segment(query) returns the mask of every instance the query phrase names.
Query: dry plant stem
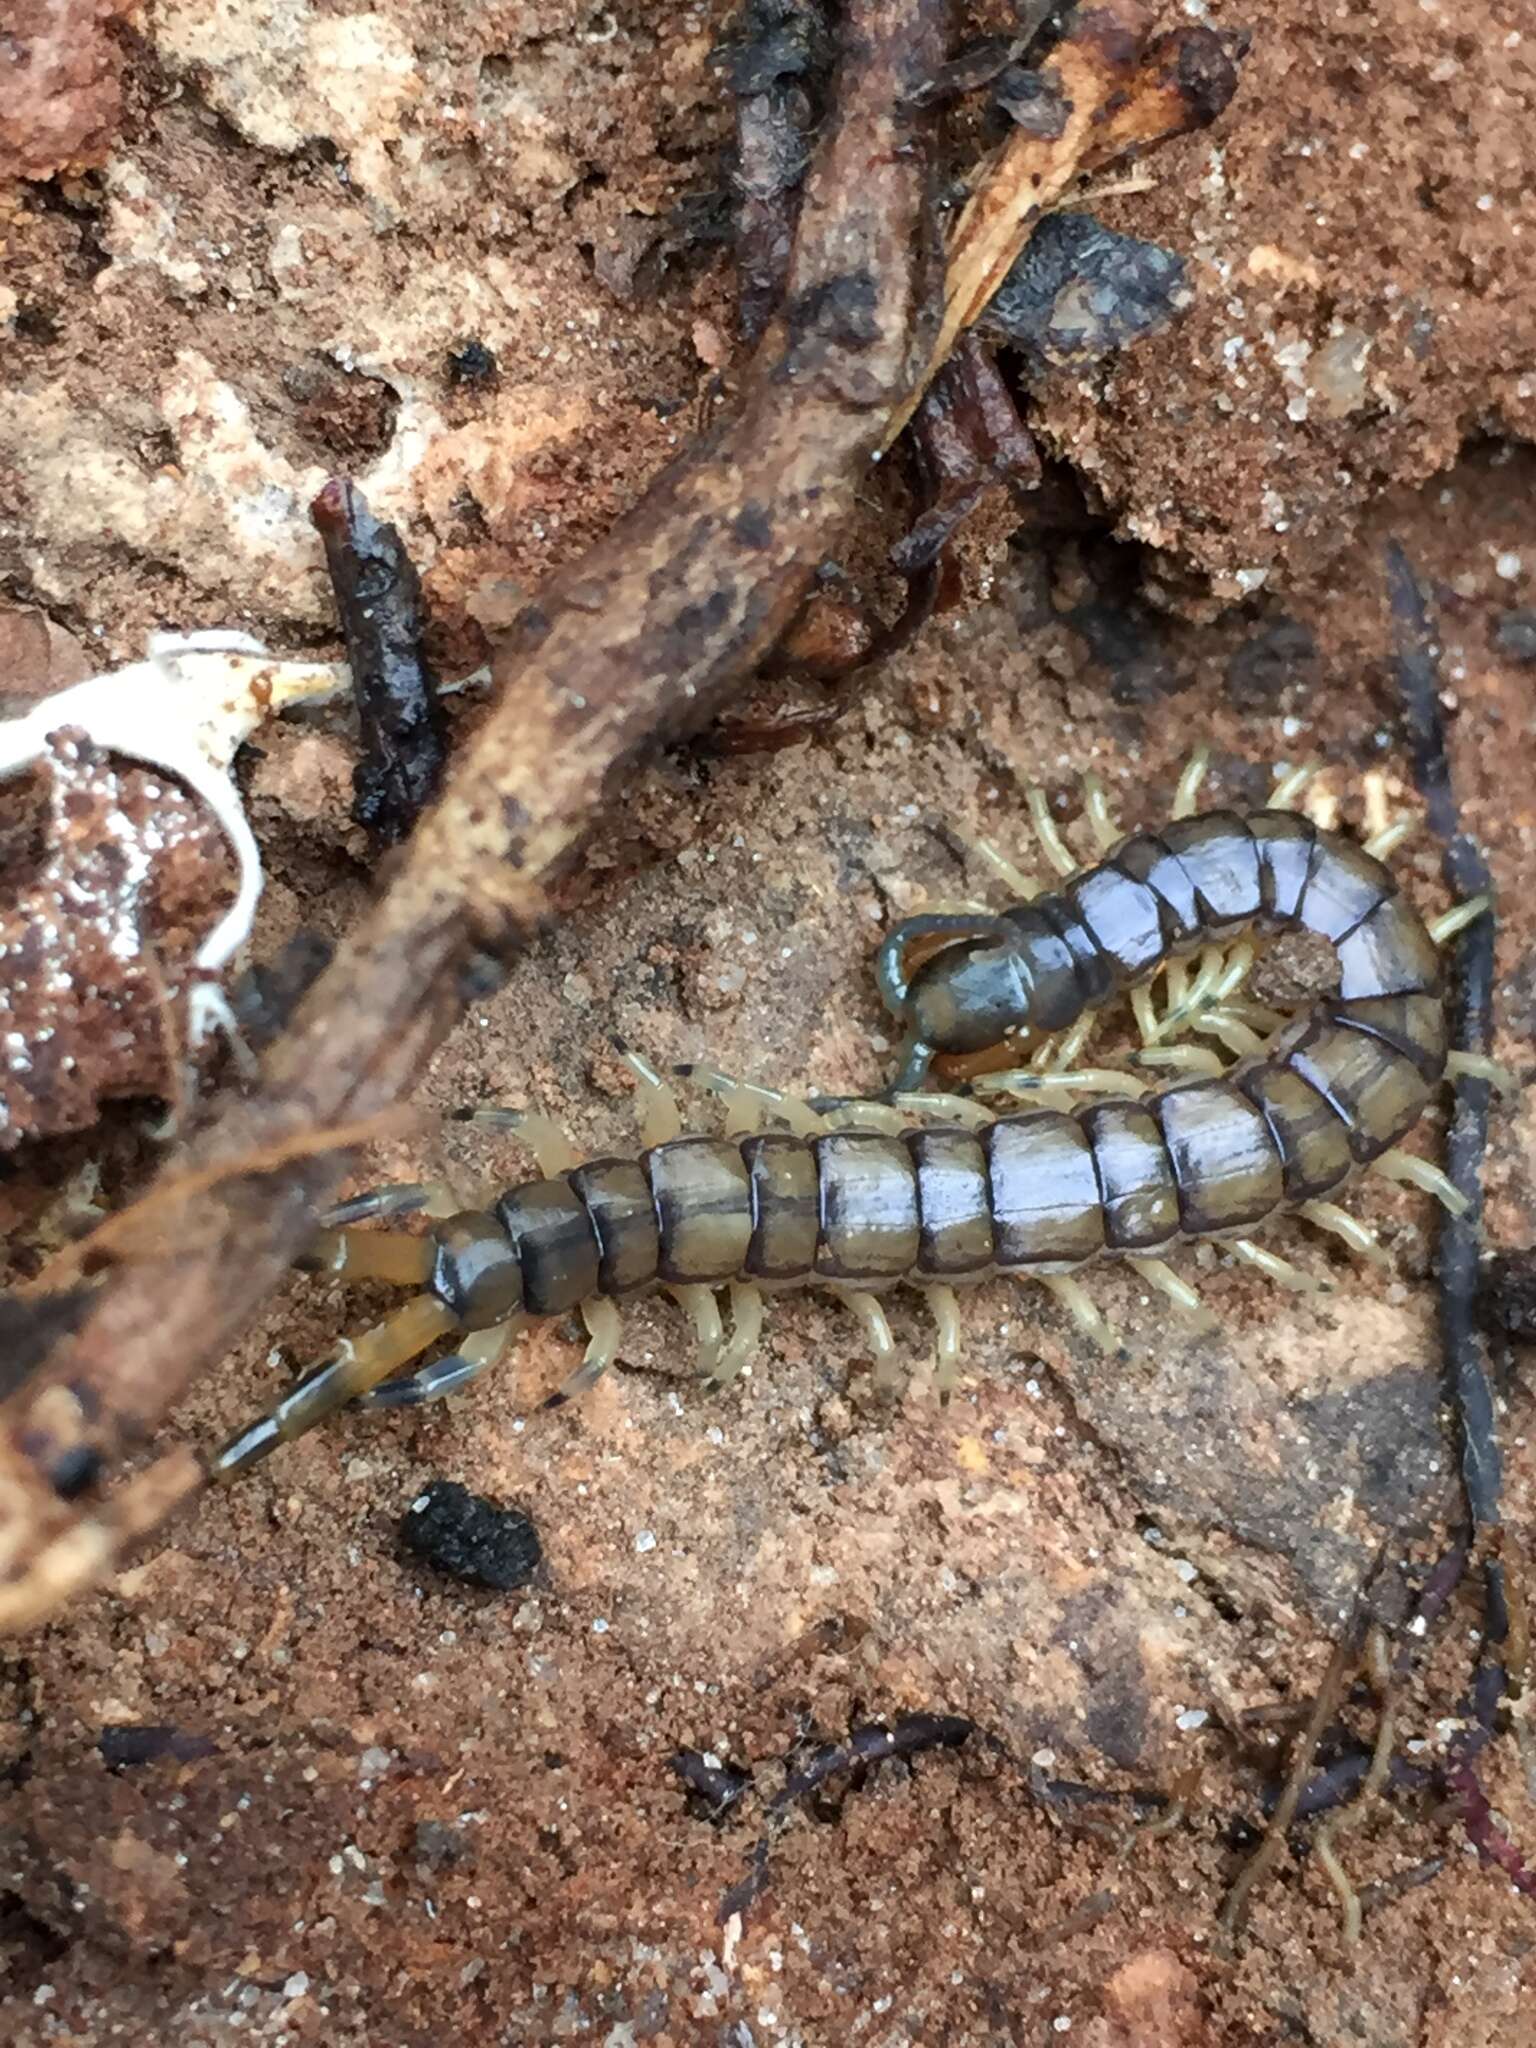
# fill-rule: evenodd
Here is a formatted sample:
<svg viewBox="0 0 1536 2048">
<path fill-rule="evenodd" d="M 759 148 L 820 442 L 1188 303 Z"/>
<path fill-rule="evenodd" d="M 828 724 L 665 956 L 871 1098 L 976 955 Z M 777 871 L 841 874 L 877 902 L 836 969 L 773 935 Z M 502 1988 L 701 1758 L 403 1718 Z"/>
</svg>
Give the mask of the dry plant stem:
<svg viewBox="0 0 1536 2048">
<path fill-rule="evenodd" d="M 229 1102 L 162 1184 L 166 1236 L 155 1256 L 114 1273 L 84 1324 L 0 1414 L 0 1629 L 35 1619 L 109 1568 L 109 1555 L 67 1550 L 80 1511 L 61 1499 L 52 1475 L 86 1455 L 108 1461 L 160 1421 L 193 1378 L 221 1358 L 304 1242 L 343 1165 L 332 1152 L 242 1180 L 239 1162 L 301 1132 L 370 1117 L 405 1093 L 484 976 L 487 955 L 503 959 L 538 925 L 550 883 L 594 820 L 618 772 L 648 743 L 699 727 L 748 676 L 794 614 L 930 344 L 923 285 L 929 178 L 926 122 L 909 101 L 942 58 L 943 0 L 857 0 L 848 8 L 833 120 L 807 184 L 785 303 L 745 372 L 739 409 L 667 471 L 609 536 L 552 584 L 496 662 L 499 704 L 409 844 L 389 892 L 340 949 L 267 1059 L 253 1099 Z M 217 1165 L 232 1176 L 198 1192 L 196 1242 L 180 1245 L 174 1181 Z"/>
<path fill-rule="evenodd" d="M 1209 123 L 1224 109 L 1236 88 L 1236 70 L 1214 31 L 1202 28 L 1180 29 L 1146 42 L 1149 12 L 1140 0 L 1109 0 L 1109 4 L 1084 8 L 1075 16 L 1064 39 L 1039 66 L 1040 101 L 1030 126 L 1018 126 L 980 168 L 949 243 L 942 323 L 923 379 L 893 420 L 888 441 L 904 427 L 959 334 L 973 323 L 1004 281 L 1038 221 L 1062 202 L 1078 176 Z"/>
</svg>

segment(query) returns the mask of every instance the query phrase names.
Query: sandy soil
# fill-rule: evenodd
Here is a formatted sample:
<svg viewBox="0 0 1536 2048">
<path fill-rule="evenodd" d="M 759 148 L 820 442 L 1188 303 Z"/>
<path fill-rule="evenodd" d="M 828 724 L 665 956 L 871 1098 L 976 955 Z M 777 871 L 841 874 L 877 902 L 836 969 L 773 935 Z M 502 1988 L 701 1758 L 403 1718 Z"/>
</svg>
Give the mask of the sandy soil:
<svg viewBox="0 0 1536 2048">
<path fill-rule="evenodd" d="M 1327 1298 L 1281 1296 L 1215 1252 L 1189 1259 L 1222 1330 L 1190 1337 L 1124 1274 L 1094 1281 L 1135 1355 L 1108 1362 L 1036 1291 L 988 1287 L 966 1301 L 966 1384 L 947 1411 L 919 1384 L 894 1408 L 872 1392 L 853 1322 L 818 1296 L 784 1299 L 750 1378 L 708 1403 L 670 1307 L 633 1313 L 620 1369 L 579 1407 L 527 1417 L 579 1352 L 573 1329 L 551 1327 L 478 1394 L 415 1418 L 347 1420 L 201 1508 L 98 1598 L 3 1659 L 8 1773 L 0 1800 L 0 2013 L 14 2042 L 545 2042 L 1200 2046 L 1304 2042 L 1447 2048 L 1518 2039 L 1536 2005 L 1536 1920 L 1427 1797 L 1378 1802 L 1338 1847 L 1356 1885 L 1386 1886 L 1353 1956 L 1316 1857 L 1287 1859 L 1234 1949 L 1214 1926 L 1281 1749 L 1244 1711 L 1309 1698 L 1340 1618 L 1384 1542 L 1420 1570 L 1445 1544 L 1455 1464 L 1438 1398 L 1429 1204 L 1374 1182 L 1354 1199 L 1393 1252 L 1382 1274 L 1296 1226 L 1276 1243 L 1338 1286 Z M 1023 783 L 1043 779 L 1072 831 L 1080 770 L 1096 767 L 1128 823 L 1162 816 L 1192 740 L 1213 747 L 1212 798 L 1254 800 L 1276 762 L 1323 758 L 1317 802 L 1358 823 L 1364 775 L 1411 809 L 1387 658 L 1381 547 L 1399 536 L 1438 604 L 1457 782 L 1502 894 L 1499 1052 L 1528 1081 L 1536 1002 L 1534 677 L 1517 614 L 1536 603 L 1534 202 L 1522 171 L 1536 78 L 1513 0 L 1483 0 L 1458 19 L 1402 1 L 1341 15 L 1285 0 L 1258 27 L 1241 97 L 1218 130 L 1157 157 L 1153 191 L 1106 200 L 1104 217 L 1186 255 L 1197 300 L 1184 319 L 1111 364 L 1047 380 L 1032 409 L 1047 447 L 1100 494 L 1119 535 L 970 546 L 965 592 L 813 748 L 725 760 L 692 748 L 639 773 L 599 832 L 564 919 L 422 1075 L 421 1106 L 538 1101 L 594 1151 L 631 1144 L 629 1089 L 611 1039 L 795 1088 L 880 1086 L 891 1051 L 867 967 L 878 934 L 921 901 L 975 890 L 947 827 L 1024 847 Z M 331 467 L 350 466 L 420 552 L 446 666 L 468 666 L 519 596 L 629 504 L 711 403 L 735 316 L 725 258 L 675 260 L 652 298 L 615 295 L 616 252 L 710 175 L 726 119 L 706 59 L 719 13 L 392 1 L 359 16 L 296 0 L 160 0 L 127 45 L 124 125 L 102 168 L 18 189 L 0 291 L 14 371 L 0 390 L 0 574 L 96 657 L 130 658 L 159 624 L 243 624 L 284 650 L 332 649 L 328 594 L 304 504 Z M 371 888 L 366 841 L 346 820 L 346 721 L 332 712 L 268 729 L 241 769 L 271 871 L 257 954 L 301 928 L 339 931 Z M 538 1530 L 544 1564 L 519 1593 L 472 1592 L 401 1551 L 399 1521 L 435 1477 L 518 1504 Z M 175 1425 L 206 1440 L 241 1422 L 370 1304 L 299 1278 Z M 0 1183 L 18 1271 L 58 1220 L 58 1188 L 89 1162 L 119 1199 L 153 1156 L 141 1111 L 116 1109 L 98 1134 L 16 1155 Z M 786 1773 L 860 1724 L 925 1711 L 967 1717 L 969 1741 L 832 1782 L 774 1829 L 759 1897 L 729 1913 Z M 1427 1638 L 1398 1706 L 1400 1756 L 1432 1763 L 1453 1736 L 1477 1619 L 1470 1593 Z M 1498 1111 L 1487 1168 L 1490 1243 L 1517 1254 L 1536 1244 L 1530 1085 Z M 514 1149 L 436 1125 L 378 1149 L 367 1179 L 518 1174 Z M 1527 1538 L 1535 1515 L 1528 1353 L 1506 1361 L 1507 1516 Z M 1480 1767 L 1507 1830 L 1536 1854 L 1536 1814 L 1510 1737 Z M 713 1818 L 669 1764 L 688 1749 L 751 1778 Z M 1397 856 L 1425 906 L 1444 904 L 1433 848 Z M 455 378 L 449 356 L 474 338 L 495 354 L 493 380 Z M 921 1361 L 930 1341 L 914 1308 L 896 1305 L 898 1338 Z M 1342 1717 L 1370 1739 L 1368 1697 Z"/>
</svg>

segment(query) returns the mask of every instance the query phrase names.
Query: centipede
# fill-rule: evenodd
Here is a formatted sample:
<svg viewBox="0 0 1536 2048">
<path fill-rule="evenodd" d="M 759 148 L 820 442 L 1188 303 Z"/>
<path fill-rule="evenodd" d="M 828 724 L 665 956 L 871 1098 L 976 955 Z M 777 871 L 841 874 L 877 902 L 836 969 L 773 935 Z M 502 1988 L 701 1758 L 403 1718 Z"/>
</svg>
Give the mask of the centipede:
<svg viewBox="0 0 1536 2048">
<path fill-rule="evenodd" d="M 591 1388 L 619 1357 L 624 1301 L 664 1289 L 693 1321 L 700 1376 L 714 1390 L 732 1382 L 759 1349 L 768 1295 L 785 1289 L 828 1288 L 860 1319 L 879 1381 L 898 1385 L 904 1370 L 881 1299 L 892 1288 L 916 1289 L 932 1314 L 940 1398 L 957 1384 L 963 1340 L 958 1288 L 1002 1277 L 1041 1283 L 1099 1344 L 1119 1342 L 1078 1276 L 1101 1261 L 1122 1261 L 1197 1322 L 1210 1320 L 1195 1290 L 1166 1261 L 1179 1246 L 1213 1239 L 1281 1285 L 1312 1290 L 1324 1284 L 1256 1240 L 1276 1219 L 1299 1214 L 1370 1259 L 1386 1257 L 1370 1230 L 1331 1198 L 1367 1169 L 1416 1186 L 1456 1209 L 1463 1199 L 1435 1164 L 1399 1147 L 1459 1058 L 1448 1045 L 1440 946 L 1485 907 L 1479 899 L 1427 923 L 1384 864 L 1399 827 L 1361 845 L 1294 808 L 1304 775 L 1282 778 L 1265 809 L 1194 811 L 1204 763 L 1198 757 L 1181 780 L 1170 823 L 1122 836 L 1092 782 L 1085 805 L 1103 857 L 1080 866 L 1037 791 L 1030 812 L 1061 886 L 1041 891 L 992 848 L 982 851 L 1016 894 L 1006 907 L 923 913 L 894 927 L 876 958 L 878 988 L 905 1033 L 896 1082 L 882 1099 L 800 1098 L 699 1066 L 676 1071 L 725 1101 L 722 1133 L 686 1132 L 674 1090 L 632 1050 L 642 1124 L 639 1154 L 581 1159 L 557 1124 L 537 1113 L 489 1107 L 462 1114 L 521 1138 L 539 1172 L 469 1207 L 441 1182 L 373 1189 L 328 1212 L 302 1263 L 311 1271 L 410 1288 L 409 1299 L 313 1369 L 209 1459 L 210 1477 L 225 1482 L 344 1406 L 408 1407 L 451 1394 L 492 1369 L 529 1325 L 578 1312 L 589 1335 L 582 1361 L 544 1405 L 556 1406 Z M 1290 1018 L 1238 994 L 1258 944 L 1288 932 L 1309 933 L 1332 947 L 1338 983 Z M 1096 1018 L 1125 995 L 1140 1027 L 1142 1075 L 1076 1064 Z M 367 1226 L 413 1210 L 428 1218 L 422 1234 Z M 1211 1047 L 1167 1042 L 1191 1025 L 1220 1042 L 1232 1064 Z M 1160 1062 L 1187 1070 L 1169 1083 L 1143 1079 Z M 1028 1102 L 997 1113 L 989 1097 L 1010 1092 Z M 1168 1000 L 1159 1014 L 1151 990 L 1161 976 Z"/>
</svg>

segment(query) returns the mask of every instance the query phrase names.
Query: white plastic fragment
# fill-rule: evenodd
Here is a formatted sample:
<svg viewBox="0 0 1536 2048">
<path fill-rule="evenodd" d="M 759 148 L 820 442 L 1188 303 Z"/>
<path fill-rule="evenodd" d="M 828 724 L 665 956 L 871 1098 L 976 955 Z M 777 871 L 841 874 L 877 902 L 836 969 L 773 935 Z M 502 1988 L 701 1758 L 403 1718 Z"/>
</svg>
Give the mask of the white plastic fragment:
<svg viewBox="0 0 1536 2048">
<path fill-rule="evenodd" d="M 235 901 L 199 947 L 194 962 L 201 975 L 214 976 L 247 942 L 263 884 L 260 853 L 228 770 L 241 743 L 271 714 L 293 703 L 325 701 L 351 687 L 346 664 L 285 661 L 270 656 L 260 641 L 235 629 L 213 629 L 151 637 L 144 661 L 88 678 L 42 700 L 23 717 L 0 722 L 0 780 L 18 772 L 45 754 L 49 736 L 63 728 L 80 728 L 101 748 L 165 770 L 184 782 L 213 810 L 238 858 L 239 880 Z M 223 1001 L 211 990 L 199 1000 L 208 1013 L 192 1021 L 205 1029 Z"/>
</svg>

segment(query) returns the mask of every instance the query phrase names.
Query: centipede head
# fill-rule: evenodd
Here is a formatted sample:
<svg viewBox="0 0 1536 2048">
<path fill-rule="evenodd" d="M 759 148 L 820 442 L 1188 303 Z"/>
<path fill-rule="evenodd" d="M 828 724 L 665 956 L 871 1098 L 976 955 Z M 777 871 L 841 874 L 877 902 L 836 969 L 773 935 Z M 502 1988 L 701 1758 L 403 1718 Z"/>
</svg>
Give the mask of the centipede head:
<svg viewBox="0 0 1536 2048">
<path fill-rule="evenodd" d="M 1033 984 L 1025 958 L 1007 939 L 952 939 L 913 971 L 906 992 L 906 1017 L 916 1036 L 939 1056 L 972 1056 L 1011 1040 L 1016 1048 L 1019 1034 L 1031 1021 Z"/>
</svg>

